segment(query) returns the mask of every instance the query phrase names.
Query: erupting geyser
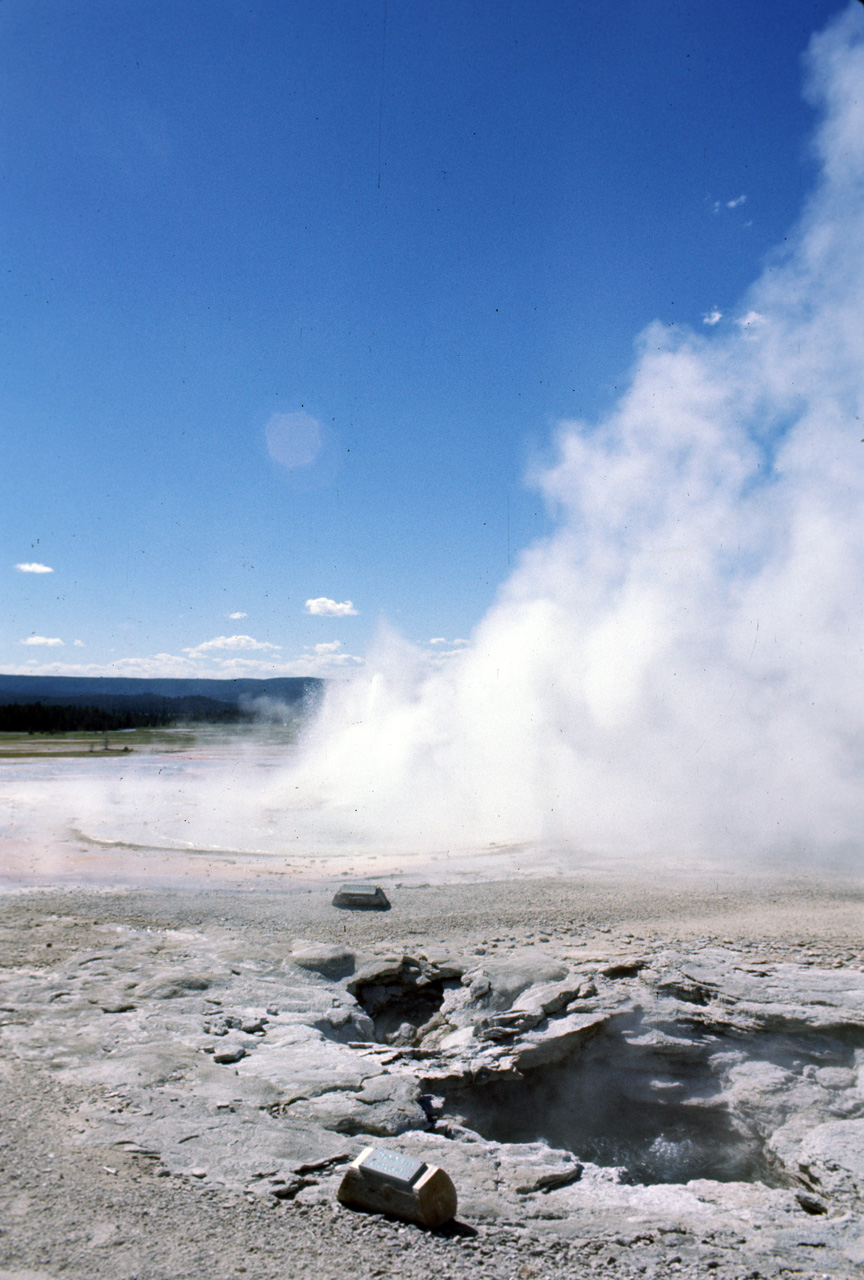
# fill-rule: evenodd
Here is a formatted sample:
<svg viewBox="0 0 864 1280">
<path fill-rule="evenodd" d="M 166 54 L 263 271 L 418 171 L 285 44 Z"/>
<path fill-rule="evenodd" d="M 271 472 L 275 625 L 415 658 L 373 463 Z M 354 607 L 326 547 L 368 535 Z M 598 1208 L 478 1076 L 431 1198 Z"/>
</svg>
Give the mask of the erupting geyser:
<svg viewBox="0 0 864 1280">
<path fill-rule="evenodd" d="M 860 534 L 864 471 L 864 47 L 860 9 L 855 5 L 811 44 L 807 89 L 825 113 L 815 142 L 823 173 L 798 225 L 731 318 L 704 335 L 655 323 L 643 333 L 629 389 L 602 422 L 560 424 L 555 462 L 533 478 L 561 519 L 556 535 L 528 550 L 474 636 L 471 650 L 433 674 L 391 636 L 352 682 L 332 688 L 299 768 L 281 795 L 320 806 L 316 829 L 355 841 L 441 848 L 528 840 L 598 851 L 720 852 L 761 849 L 788 857 L 858 852 L 864 815 L 864 546 Z"/>
</svg>

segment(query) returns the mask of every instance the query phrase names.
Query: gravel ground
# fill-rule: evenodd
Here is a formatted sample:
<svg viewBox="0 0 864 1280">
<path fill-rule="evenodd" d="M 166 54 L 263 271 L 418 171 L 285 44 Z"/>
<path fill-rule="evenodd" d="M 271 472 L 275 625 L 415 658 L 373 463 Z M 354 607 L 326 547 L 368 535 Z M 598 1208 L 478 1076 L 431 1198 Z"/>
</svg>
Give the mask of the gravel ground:
<svg viewBox="0 0 864 1280">
<path fill-rule="evenodd" d="M 855 1276 L 863 1273 L 851 1258 L 846 1267 L 823 1269 L 817 1247 L 799 1249 L 800 1258 L 782 1266 L 742 1254 L 734 1239 L 705 1240 L 662 1229 L 635 1238 L 626 1225 L 604 1238 L 580 1237 L 578 1222 L 566 1233 L 513 1223 L 459 1223 L 437 1233 L 324 1204 L 300 1204 L 224 1191 L 165 1173 L 144 1156 L 80 1146 L 80 1107 L 99 1091 L 59 1081 L 45 1065 L 0 1059 L 0 1280 L 43 1280 L 62 1276 L 136 1280 L 308 1277 L 400 1276 L 408 1280 L 468 1275 L 509 1280 L 593 1274 L 612 1276 Z M 618 954 L 660 941 L 731 943 L 754 956 L 832 965 L 857 964 L 862 960 L 861 885 L 850 881 L 661 877 L 639 883 L 621 874 L 598 872 L 578 876 L 399 889 L 388 885 L 394 909 L 387 913 L 342 913 L 330 908 L 331 890 L 274 888 L 228 892 L 223 889 L 148 890 L 18 889 L 0 897 L 3 967 L 52 968 L 74 951 L 103 945 L 105 924 L 194 929 L 280 945 L 302 937 L 363 949 L 441 946 L 454 953 L 536 945 L 554 953 L 586 945 Z"/>
</svg>

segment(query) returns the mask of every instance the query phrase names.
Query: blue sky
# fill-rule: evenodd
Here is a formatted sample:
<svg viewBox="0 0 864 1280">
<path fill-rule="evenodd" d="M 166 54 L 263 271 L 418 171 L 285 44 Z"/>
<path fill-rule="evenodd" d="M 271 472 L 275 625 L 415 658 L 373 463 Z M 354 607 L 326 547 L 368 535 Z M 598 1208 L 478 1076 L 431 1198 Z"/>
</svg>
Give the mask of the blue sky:
<svg viewBox="0 0 864 1280">
<path fill-rule="evenodd" d="M 148 675 L 334 674 L 358 665 L 383 619 L 434 654 L 470 637 L 524 548 L 551 531 L 551 518 L 524 475 L 548 454 L 557 421 L 602 416 L 629 383 L 635 338 L 651 322 L 717 333 L 796 218 L 814 179 L 813 112 L 802 96 L 802 56 L 812 34 L 846 6 L 813 0 L 754 6 L 739 0 L 639 3 L 241 3 L 150 0 L 5 0 L 0 12 L 4 138 L 0 163 L 2 452 L 0 670 Z"/>
</svg>

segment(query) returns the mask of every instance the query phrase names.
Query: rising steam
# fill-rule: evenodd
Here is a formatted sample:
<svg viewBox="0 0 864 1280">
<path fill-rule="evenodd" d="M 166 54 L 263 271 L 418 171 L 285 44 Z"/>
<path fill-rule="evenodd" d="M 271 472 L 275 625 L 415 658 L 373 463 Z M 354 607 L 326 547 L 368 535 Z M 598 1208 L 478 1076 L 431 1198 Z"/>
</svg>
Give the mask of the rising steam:
<svg viewBox="0 0 864 1280">
<path fill-rule="evenodd" d="M 809 93 L 825 110 L 816 143 L 823 174 L 798 226 L 742 302 L 737 318 L 699 334 L 653 324 L 642 336 L 630 387 L 604 421 L 561 423 L 555 463 L 534 479 L 559 516 L 558 533 L 528 551 L 473 637 L 473 648 L 433 675 L 394 637 L 386 638 L 362 675 L 331 690 L 298 769 L 278 784 L 285 801 L 317 806 L 319 835 L 421 848 L 474 846 L 494 842 L 539 842 L 597 851 L 852 851 L 864 832 L 864 159 L 864 14 L 856 4 L 813 41 L 809 56 Z"/>
</svg>

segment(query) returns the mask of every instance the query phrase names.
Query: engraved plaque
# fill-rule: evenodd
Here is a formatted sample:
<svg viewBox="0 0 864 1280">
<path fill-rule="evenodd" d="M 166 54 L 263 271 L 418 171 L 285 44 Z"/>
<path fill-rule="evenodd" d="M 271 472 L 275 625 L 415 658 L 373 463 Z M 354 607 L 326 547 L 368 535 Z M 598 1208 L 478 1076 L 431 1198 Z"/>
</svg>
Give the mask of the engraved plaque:
<svg viewBox="0 0 864 1280">
<path fill-rule="evenodd" d="M 426 1164 L 407 1155 L 396 1152 L 380 1150 L 374 1150 L 370 1156 L 362 1161 L 359 1167 L 364 1175 L 371 1174 L 403 1187 L 411 1187 L 427 1168 Z"/>
</svg>

